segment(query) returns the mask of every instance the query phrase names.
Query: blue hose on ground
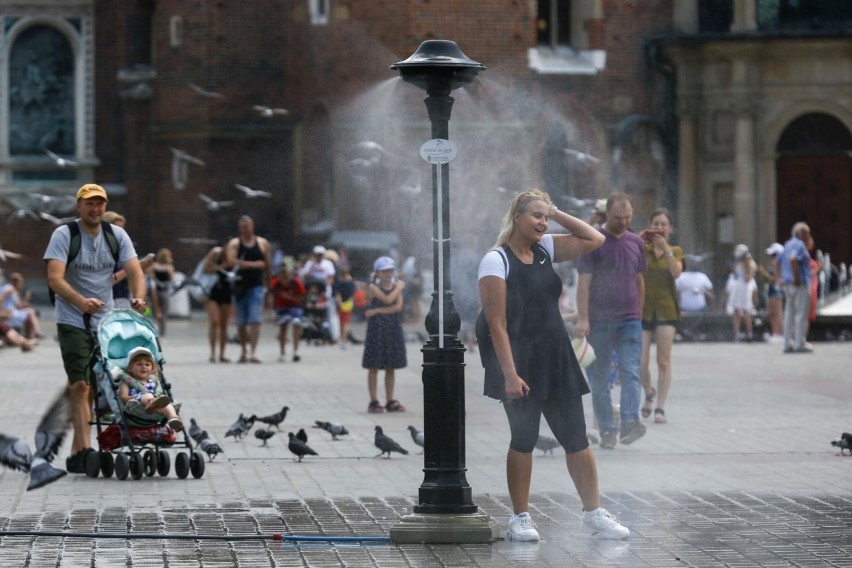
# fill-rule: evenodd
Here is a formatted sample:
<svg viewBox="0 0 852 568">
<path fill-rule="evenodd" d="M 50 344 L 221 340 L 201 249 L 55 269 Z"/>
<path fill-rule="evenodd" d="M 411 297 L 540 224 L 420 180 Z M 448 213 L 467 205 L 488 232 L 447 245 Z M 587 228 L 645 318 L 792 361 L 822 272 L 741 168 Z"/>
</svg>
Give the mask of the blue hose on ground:
<svg viewBox="0 0 852 568">
<path fill-rule="evenodd" d="M 344 536 L 322 535 L 286 535 L 279 533 L 273 533 L 269 535 L 226 534 L 222 535 L 197 535 L 154 533 L 124 533 L 94 532 L 90 533 L 57 531 L 32 531 L 6 530 L 0 532 L 0 537 L 11 536 L 58 537 L 64 538 L 119 539 L 184 540 L 214 540 L 229 541 L 262 540 L 287 541 L 295 542 L 299 541 L 328 542 L 359 542 L 390 543 L 390 536 Z"/>
</svg>

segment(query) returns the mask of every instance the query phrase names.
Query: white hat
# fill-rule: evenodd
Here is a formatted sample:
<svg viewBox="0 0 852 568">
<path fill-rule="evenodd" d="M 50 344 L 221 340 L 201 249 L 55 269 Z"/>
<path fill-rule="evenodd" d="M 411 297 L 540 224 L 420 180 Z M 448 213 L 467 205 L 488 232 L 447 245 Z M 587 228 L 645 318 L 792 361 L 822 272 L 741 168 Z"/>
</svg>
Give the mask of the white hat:
<svg viewBox="0 0 852 568">
<path fill-rule="evenodd" d="M 324 255 L 326 252 L 326 248 L 320 245 L 318 245 L 314 247 L 312 251 L 314 255 Z"/>
<path fill-rule="evenodd" d="M 131 350 L 128 354 L 127 358 L 128 364 L 136 357 L 140 355 L 146 355 L 155 361 L 153 354 L 148 348 L 140 346 L 141 347 L 136 347 Z"/>
<path fill-rule="evenodd" d="M 741 243 L 736 245 L 734 249 L 733 254 L 735 258 L 740 258 L 744 256 L 749 253 L 749 249 L 746 245 Z"/>
<path fill-rule="evenodd" d="M 392 257 L 386 256 L 382 256 L 377 259 L 374 263 L 374 267 L 373 268 L 374 272 L 377 272 L 385 270 L 392 270 L 396 268 L 396 264 Z"/>
<path fill-rule="evenodd" d="M 784 246 L 779 243 L 775 242 L 770 245 L 766 250 L 766 254 L 771 256 L 775 256 L 782 253 L 784 250 Z"/>
</svg>

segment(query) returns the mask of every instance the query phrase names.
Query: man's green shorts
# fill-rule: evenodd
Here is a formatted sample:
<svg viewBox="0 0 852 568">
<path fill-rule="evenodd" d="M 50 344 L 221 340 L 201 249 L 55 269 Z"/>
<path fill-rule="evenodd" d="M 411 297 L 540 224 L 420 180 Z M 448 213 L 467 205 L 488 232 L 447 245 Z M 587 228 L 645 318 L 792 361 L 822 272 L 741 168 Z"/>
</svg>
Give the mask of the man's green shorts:
<svg viewBox="0 0 852 568">
<path fill-rule="evenodd" d="M 66 324 L 57 324 L 59 343 L 65 371 L 70 385 L 80 381 L 89 381 L 90 375 L 90 360 L 94 347 L 91 335 L 88 331 Z"/>
</svg>

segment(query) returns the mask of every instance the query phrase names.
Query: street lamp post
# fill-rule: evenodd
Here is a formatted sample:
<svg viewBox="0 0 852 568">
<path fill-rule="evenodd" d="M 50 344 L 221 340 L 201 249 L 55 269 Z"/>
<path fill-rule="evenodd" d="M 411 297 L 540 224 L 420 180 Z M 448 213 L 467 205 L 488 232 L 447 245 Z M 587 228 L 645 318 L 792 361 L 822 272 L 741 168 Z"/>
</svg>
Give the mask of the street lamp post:
<svg viewBox="0 0 852 568">
<path fill-rule="evenodd" d="M 406 60 L 395 63 L 391 68 L 399 71 L 402 79 L 427 91 L 425 102 L 431 124 L 432 139 L 421 147 L 421 156 L 432 164 L 433 190 L 433 267 L 436 276 L 431 305 L 425 323 L 429 338 L 423 347 L 424 423 L 424 480 L 419 489 L 419 503 L 414 508 L 414 515 L 407 515 L 391 529 L 391 538 L 396 542 L 490 542 L 493 538 L 493 523 L 473 502 L 470 487 L 466 479 L 464 405 L 464 348 L 457 336 L 461 320 L 453 302 L 450 272 L 450 250 L 449 163 L 455 156 L 455 146 L 449 141 L 448 126 L 454 100 L 450 95 L 451 91 L 470 83 L 485 66 L 466 57 L 454 41 L 430 40 L 422 43 L 418 50 Z"/>
</svg>

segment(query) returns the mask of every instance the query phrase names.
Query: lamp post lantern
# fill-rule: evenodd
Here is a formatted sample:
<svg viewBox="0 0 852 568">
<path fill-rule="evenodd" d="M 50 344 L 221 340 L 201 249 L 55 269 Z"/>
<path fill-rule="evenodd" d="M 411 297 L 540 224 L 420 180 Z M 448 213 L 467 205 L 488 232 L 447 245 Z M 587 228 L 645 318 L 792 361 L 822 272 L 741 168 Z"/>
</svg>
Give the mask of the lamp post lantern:
<svg viewBox="0 0 852 568">
<path fill-rule="evenodd" d="M 455 155 L 455 146 L 449 141 L 448 126 L 454 100 L 450 95 L 451 91 L 470 83 L 485 66 L 465 56 L 454 41 L 430 40 L 422 43 L 416 52 L 407 59 L 393 64 L 391 68 L 399 71 L 402 80 L 427 91 L 425 102 L 431 124 L 432 139 L 421 147 L 421 157 L 432 163 L 433 193 L 433 269 L 436 276 L 431 305 L 424 323 L 429 337 L 423 348 L 424 424 L 424 480 L 419 489 L 419 502 L 414 508 L 414 515 L 407 516 L 390 531 L 394 542 L 490 542 L 493 538 L 493 524 L 473 502 L 470 487 L 466 479 L 464 406 L 464 348 L 457 336 L 461 321 L 452 299 L 450 269 L 450 248 L 449 163 Z"/>
</svg>

